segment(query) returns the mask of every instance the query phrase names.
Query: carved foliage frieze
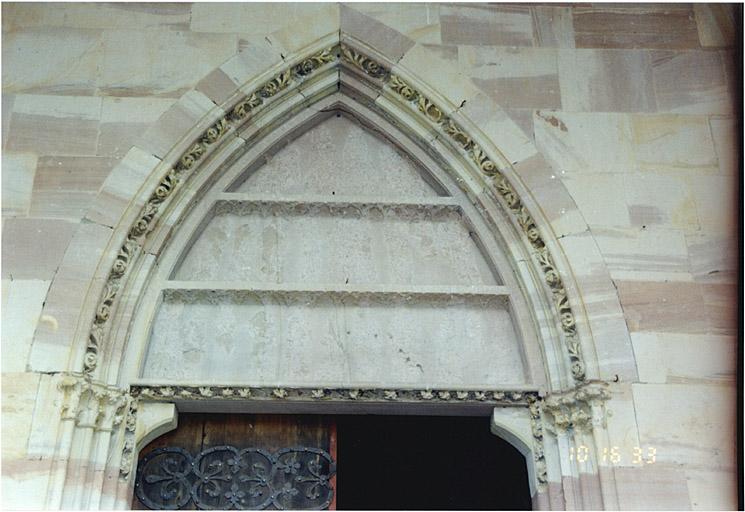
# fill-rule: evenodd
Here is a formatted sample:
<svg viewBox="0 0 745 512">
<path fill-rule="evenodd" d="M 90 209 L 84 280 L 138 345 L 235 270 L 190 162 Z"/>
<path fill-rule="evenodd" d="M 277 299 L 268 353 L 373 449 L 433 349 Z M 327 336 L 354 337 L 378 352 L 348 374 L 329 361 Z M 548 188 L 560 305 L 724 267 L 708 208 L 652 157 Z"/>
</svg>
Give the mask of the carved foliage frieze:
<svg viewBox="0 0 745 512">
<path fill-rule="evenodd" d="M 337 202 L 316 202 L 285 200 L 281 201 L 265 200 L 221 200 L 216 203 L 214 211 L 215 215 L 233 214 L 238 215 L 251 215 L 272 216 L 276 215 L 291 216 L 315 216 L 330 215 L 348 218 L 361 218 L 366 217 L 391 218 L 416 221 L 421 220 L 461 220 L 463 216 L 461 207 L 457 204 L 391 203 Z"/>
<path fill-rule="evenodd" d="M 309 290 L 294 290 L 256 287 L 250 290 L 210 288 L 166 288 L 163 292 L 163 301 L 184 304 L 266 303 L 307 307 L 317 305 L 350 305 L 362 303 L 384 307 L 396 306 L 403 307 L 419 306 L 426 303 L 428 307 L 438 307 L 442 308 L 466 305 L 472 307 L 505 308 L 508 304 L 508 296 L 495 294 L 487 288 L 481 291 L 447 292 L 443 291 L 355 290 L 331 290 L 327 289 Z"/>
<path fill-rule="evenodd" d="M 536 478 L 539 486 L 544 486 L 548 483 L 547 467 L 544 450 L 544 444 L 543 419 L 541 405 L 541 400 L 536 396 L 532 396 L 528 398 L 528 409 L 530 414 L 531 424 L 531 432 L 533 440 L 533 455 Z"/>
<path fill-rule="evenodd" d="M 124 427 L 124 437 L 122 447 L 122 452 L 119 470 L 120 478 L 127 479 L 132 471 L 134 463 L 136 437 L 137 416 L 139 401 L 130 397 L 128 398 Z"/>
<path fill-rule="evenodd" d="M 229 399 L 236 400 L 265 400 L 359 402 L 418 402 L 447 403 L 474 403 L 500 405 L 526 405 L 532 396 L 534 400 L 538 396 L 536 391 L 504 390 L 464 390 L 442 389 L 394 389 L 372 388 L 317 388 L 271 387 L 221 386 L 188 386 L 165 385 L 161 386 L 132 386 L 129 393 L 136 398 L 161 401 Z"/>
</svg>

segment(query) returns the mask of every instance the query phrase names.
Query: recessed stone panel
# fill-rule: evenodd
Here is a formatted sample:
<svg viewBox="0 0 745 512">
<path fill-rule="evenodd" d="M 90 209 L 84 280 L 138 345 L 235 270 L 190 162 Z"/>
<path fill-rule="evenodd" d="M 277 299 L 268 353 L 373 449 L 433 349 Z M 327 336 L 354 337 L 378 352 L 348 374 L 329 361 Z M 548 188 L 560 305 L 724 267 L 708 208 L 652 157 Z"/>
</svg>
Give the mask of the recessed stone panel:
<svg viewBox="0 0 745 512">
<path fill-rule="evenodd" d="M 497 284 L 495 277 L 456 207 L 404 205 L 361 205 L 357 203 L 332 205 L 278 202 L 274 203 L 241 203 L 223 206 L 228 212 L 215 216 L 191 248 L 175 274 L 175 280 L 192 280 L 240 281 L 250 283 L 295 283 L 337 285 L 376 284 L 429 285 L 464 285 Z"/>
<path fill-rule="evenodd" d="M 525 381 L 517 340 L 503 297 L 424 294 L 416 295 L 303 292 L 248 292 L 176 290 L 167 292 L 155 318 L 149 350 L 142 374 L 149 379 L 201 382 L 235 382 L 268 385 L 318 386 L 349 385 L 451 387 L 515 385 Z"/>
<path fill-rule="evenodd" d="M 371 133 L 354 121 L 343 116 L 330 118 L 289 143 L 270 159 L 262 167 L 236 188 L 237 192 L 261 193 L 274 196 L 301 195 L 311 194 L 337 198 L 345 195 L 384 198 L 399 197 L 435 197 L 439 194 L 427 181 L 426 172 L 403 154 L 394 146 Z"/>
</svg>

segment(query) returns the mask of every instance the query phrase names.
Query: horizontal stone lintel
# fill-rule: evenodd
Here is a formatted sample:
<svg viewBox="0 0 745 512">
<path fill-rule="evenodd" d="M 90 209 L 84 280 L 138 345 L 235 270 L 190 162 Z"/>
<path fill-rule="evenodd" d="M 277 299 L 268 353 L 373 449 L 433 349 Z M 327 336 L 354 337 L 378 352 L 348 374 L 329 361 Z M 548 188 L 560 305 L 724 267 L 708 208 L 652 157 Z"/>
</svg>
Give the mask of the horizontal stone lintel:
<svg viewBox="0 0 745 512">
<path fill-rule="evenodd" d="M 352 387 L 303 387 L 265 386 L 255 387 L 243 385 L 182 385 L 176 384 L 160 385 L 137 383 L 130 386 L 130 395 L 141 400 L 164 401 L 180 404 L 194 403 L 198 401 L 295 402 L 415 403 L 440 404 L 479 404 L 491 406 L 503 405 L 516 406 L 527 406 L 531 401 L 539 399 L 541 393 L 534 387 L 518 387 L 506 390 L 445 389 L 420 389 L 401 387 L 380 388 Z"/>
</svg>

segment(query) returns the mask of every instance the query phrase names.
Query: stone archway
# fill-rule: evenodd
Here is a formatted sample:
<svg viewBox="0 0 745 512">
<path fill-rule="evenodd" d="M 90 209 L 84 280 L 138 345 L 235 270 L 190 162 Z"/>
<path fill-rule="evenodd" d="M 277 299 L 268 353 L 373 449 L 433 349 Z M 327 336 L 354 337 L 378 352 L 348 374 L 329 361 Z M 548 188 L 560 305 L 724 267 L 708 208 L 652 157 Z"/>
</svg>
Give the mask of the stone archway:
<svg viewBox="0 0 745 512">
<path fill-rule="evenodd" d="M 510 146 L 510 122 L 499 118 L 499 109 L 477 96 L 458 102 L 468 85 L 457 77 L 448 76 L 442 95 L 429 87 L 443 82 L 431 73 L 444 71 L 430 62 L 413 71 L 389 61 L 375 49 L 346 36 L 332 35 L 254 77 L 219 107 L 198 92 L 187 93 L 154 130 L 154 150 L 133 149 L 103 187 L 98 204 L 91 215 L 116 227 L 112 234 L 95 227 L 79 236 L 94 243 L 106 240 L 104 254 L 91 276 L 92 285 L 76 331 L 74 354 L 66 370 L 83 374 L 67 383 L 69 400 L 87 405 L 92 416 L 80 423 L 77 403 L 67 406 L 68 419 L 93 430 L 83 435 L 70 426 L 60 431 L 60 485 L 51 493 L 49 503 L 92 506 L 104 495 L 107 503 L 125 503 L 128 470 L 123 471 L 116 502 L 111 491 L 99 492 L 95 499 L 76 489 L 84 482 L 118 479 L 119 468 L 131 463 L 137 437 L 150 435 L 137 427 L 137 407 L 176 401 L 169 386 L 141 386 L 125 391 L 131 380 L 120 371 L 128 344 L 128 320 L 152 265 L 173 230 L 163 215 L 187 209 L 192 195 L 211 179 L 210 172 L 246 141 L 234 134 L 260 108 L 268 123 L 262 126 L 248 125 L 248 132 L 258 133 L 308 105 L 308 100 L 343 89 L 362 104 L 376 105 L 408 131 L 436 147 L 440 159 L 459 172 L 465 188 L 488 215 L 505 215 L 513 228 L 513 250 L 522 254 L 523 282 L 533 284 L 535 304 L 543 304 L 539 316 L 544 319 L 541 348 L 548 362 L 546 383 L 543 389 L 490 399 L 487 403 L 504 406 L 506 401 L 523 405 L 526 413 L 514 420 L 516 437 L 531 431 L 532 457 L 540 466 L 533 469 L 538 492 L 537 507 L 613 507 L 612 480 L 597 480 L 597 468 L 584 478 L 565 459 L 574 436 L 586 436 L 586 445 L 600 444 L 591 426 L 601 424 L 605 413 L 601 403 L 608 396 L 600 382 L 613 373 L 617 360 L 606 366 L 607 354 L 619 351 L 613 343 L 599 344 L 593 334 L 592 295 L 583 293 L 555 239 L 555 232 L 569 223 L 572 229 L 584 229 L 564 190 L 546 175 L 539 155 L 521 140 Z M 124 425 L 123 436 L 108 439 L 113 427 L 96 430 L 103 420 L 94 412 L 104 399 L 111 413 L 104 421 Z M 216 390 L 180 389 L 210 402 L 219 402 L 225 390 L 217 385 Z M 43 367 L 44 332 L 31 358 Z M 67 450 L 94 464 L 79 463 L 69 471 Z M 542 413 L 556 436 L 544 442 Z M 614 304 L 603 301 L 602 308 L 612 308 Z"/>
</svg>

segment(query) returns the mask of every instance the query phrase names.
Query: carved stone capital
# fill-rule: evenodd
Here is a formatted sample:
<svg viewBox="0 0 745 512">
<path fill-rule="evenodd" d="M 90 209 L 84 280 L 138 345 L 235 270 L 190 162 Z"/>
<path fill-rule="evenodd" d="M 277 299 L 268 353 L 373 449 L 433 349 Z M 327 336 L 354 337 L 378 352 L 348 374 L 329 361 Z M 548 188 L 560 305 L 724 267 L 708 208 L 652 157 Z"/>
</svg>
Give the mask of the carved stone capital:
<svg viewBox="0 0 745 512">
<path fill-rule="evenodd" d="M 567 392 L 549 394 L 544 400 L 542 406 L 547 428 L 550 432 L 555 433 L 572 431 L 581 432 L 587 432 L 592 430 L 596 423 L 593 408 L 598 405 L 602 406 L 610 397 L 607 383 L 600 381 L 592 381 Z"/>
<path fill-rule="evenodd" d="M 77 427 L 109 431 L 113 428 L 117 413 L 126 402 L 127 392 L 117 387 L 93 380 L 83 374 L 72 373 L 63 375 L 58 387 L 63 394 L 63 402 L 61 414 L 63 420 L 74 421 Z"/>
</svg>

